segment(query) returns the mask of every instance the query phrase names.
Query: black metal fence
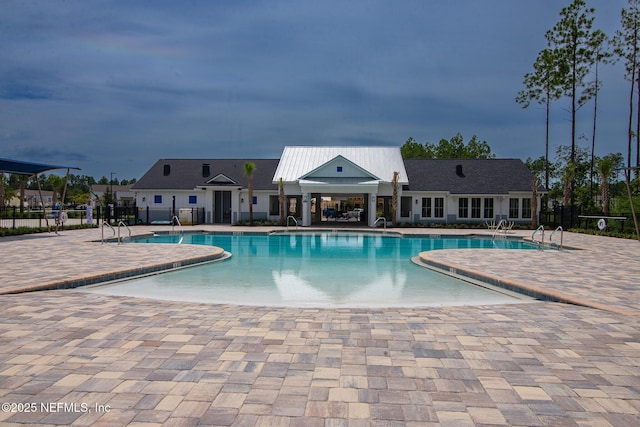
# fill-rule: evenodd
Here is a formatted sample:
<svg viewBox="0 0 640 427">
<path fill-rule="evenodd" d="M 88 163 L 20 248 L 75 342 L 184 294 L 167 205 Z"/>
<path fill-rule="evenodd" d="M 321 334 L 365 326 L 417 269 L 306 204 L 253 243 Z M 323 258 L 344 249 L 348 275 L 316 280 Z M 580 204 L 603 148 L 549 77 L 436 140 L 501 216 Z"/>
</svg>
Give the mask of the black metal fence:
<svg viewBox="0 0 640 427">
<path fill-rule="evenodd" d="M 606 228 L 608 231 L 624 233 L 634 232 L 634 225 L 631 213 L 625 213 L 606 216 L 601 212 L 590 212 L 583 210 L 581 206 L 557 206 L 546 211 L 541 212 L 540 219 L 540 223 L 551 228 L 555 228 L 559 226 L 566 230 L 570 228 L 591 229 L 598 229 L 598 223 L 600 219 L 604 218 L 606 223 Z"/>
<path fill-rule="evenodd" d="M 54 227 L 59 220 L 62 226 L 73 225 L 99 224 L 101 220 L 115 225 L 122 221 L 128 225 L 155 225 L 170 224 L 193 225 L 205 223 L 205 213 L 204 208 L 181 208 L 177 209 L 167 208 L 146 208 L 111 206 L 102 207 L 98 206 L 94 209 L 65 209 L 62 213 L 49 207 L 44 210 L 25 210 L 21 212 L 19 207 L 0 207 L 0 228 L 8 228 L 12 229 L 21 228 L 39 228 Z"/>
<path fill-rule="evenodd" d="M 11 229 L 24 228 L 41 228 L 52 227 L 56 225 L 57 220 L 63 225 L 84 225 L 92 221 L 87 216 L 87 209 L 66 209 L 62 212 L 49 208 L 37 210 L 23 210 L 22 213 L 18 207 L 7 206 L 5 207 L 0 207 L 0 228 L 7 228 Z"/>
<path fill-rule="evenodd" d="M 180 223 L 182 225 L 195 225 L 205 223 L 205 213 L 204 208 L 166 208 L 132 207 L 119 207 L 107 207 L 103 209 L 105 221 L 115 224 L 122 221 L 128 225 L 167 225 Z M 98 209 L 98 218 L 102 214 Z"/>
<path fill-rule="evenodd" d="M 205 223 L 205 212 L 204 208 L 147 208 L 149 207 L 143 208 L 142 207 L 137 209 L 137 220 L 139 224 L 152 225 L 175 224 L 178 222 L 182 225 L 195 225 Z M 178 221 L 176 223 L 176 217 Z"/>
<path fill-rule="evenodd" d="M 94 217 L 98 220 L 104 219 L 105 222 L 115 225 L 122 221 L 124 223 L 128 225 L 137 225 L 142 224 L 138 217 L 138 212 L 136 206 L 108 206 L 104 207 L 98 206 L 95 211 Z"/>
</svg>

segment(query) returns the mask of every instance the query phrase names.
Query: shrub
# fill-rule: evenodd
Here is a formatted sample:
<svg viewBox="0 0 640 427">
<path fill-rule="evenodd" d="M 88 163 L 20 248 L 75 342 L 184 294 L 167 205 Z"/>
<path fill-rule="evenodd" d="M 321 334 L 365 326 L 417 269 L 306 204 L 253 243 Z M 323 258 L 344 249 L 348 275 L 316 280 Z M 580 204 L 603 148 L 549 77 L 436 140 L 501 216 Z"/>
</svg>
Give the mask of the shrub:
<svg viewBox="0 0 640 427">
<path fill-rule="evenodd" d="M 55 226 L 51 226 L 48 230 L 47 227 L 27 227 L 5 228 L 0 228 L 0 237 L 11 236 L 16 236 L 20 235 L 42 233 L 50 231 L 52 232 L 55 231 Z M 97 228 L 97 225 L 91 225 L 84 224 L 80 225 L 75 225 L 65 226 L 58 231 L 70 230 L 74 229 Z"/>
</svg>

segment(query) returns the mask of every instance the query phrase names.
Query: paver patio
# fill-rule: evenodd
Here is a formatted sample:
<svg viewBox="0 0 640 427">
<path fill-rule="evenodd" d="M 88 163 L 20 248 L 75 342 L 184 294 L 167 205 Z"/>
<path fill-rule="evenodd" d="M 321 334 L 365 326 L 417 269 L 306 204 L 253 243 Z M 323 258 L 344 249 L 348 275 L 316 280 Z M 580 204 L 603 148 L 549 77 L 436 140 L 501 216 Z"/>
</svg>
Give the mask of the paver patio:
<svg viewBox="0 0 640 427">
<path fill-rule="evenodd" d="M 640 262 L 640 242 L 565 233 L 565 244 L 584 250 L 564 251 L 445 250 L 421 254 L 428 261 L 459 272 L 481 273 L 506 282 L 537 288 L 591 306 L 539 301 L 510 305 L 372 309 L 321 309 L 200 304 L 89 294 L 78 288 L 7 294 L 58 283 L 74 283 L 120 270 L 131 271 L 219 257 L 215 248 L 192 246 L 100 244 L 98 230 L 84 230 L 0 240 L 1 267 L 0 294 L 0 402 L 6 404 L 0 414 L 1 425 L 122 425 L 357 426 L 571 425 L 626 426 L 640 425 Z M 460 230 L 421 230 L 426 233 L 460 234 Z"/>
</svg>

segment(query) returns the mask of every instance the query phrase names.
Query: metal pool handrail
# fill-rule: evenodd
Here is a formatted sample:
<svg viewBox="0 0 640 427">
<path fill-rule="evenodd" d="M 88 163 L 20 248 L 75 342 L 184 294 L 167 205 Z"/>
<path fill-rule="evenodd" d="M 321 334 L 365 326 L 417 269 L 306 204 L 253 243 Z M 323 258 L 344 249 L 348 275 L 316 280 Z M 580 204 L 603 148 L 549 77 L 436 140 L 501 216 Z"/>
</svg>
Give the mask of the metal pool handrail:
<svg viewBox="0 0 640 427">
<path fill-rule="evenodd" d="M 386 230 L 386 221 L 385 217 L 378 217 L 374 223 L 373 226 L 373 228 L 376 228 L 378 222 L 381 220 L 383 221 L 383 225 L 385 230 Z"/>
<path fill-rule="evenodd" d="M 104 227 L 105 225 L 109 227 L 112 230 L 113 234 L 114 237 L 116 233 L 115 230 L 108 222 L 102 222 L 101 233 L 101 244 L 104 244 Z"/>
<path fill-rule="evenodd" d="M 541 225 L 532 233 L 532 241 L 536 243 L 535 236 L 538 232 L 539 231 L 541 231 L 541 236 L 542 238 L 540 242 L 538 242 L 539 246 L 538 245 L 539 250 L 544 250 L 544 227 L 545 226 Z"/>
<path fill-rule="evenodd" d="M 504 228 L 505 223 L 506 225 L 506 220 L 502 219 L 498 222 L 498 223 L 494 230 L 494 232 L 492 236 L 492 240 L 494 240 L 501 227 Z"/>
<path fill-rule="evenodd" d="M 131 231 L 130 229 L 124 221 L 119 221 L 118 226 L 118 244 L 121 244 L 120 231 L 120 227 L 121 225 L 125 227 L 128 231 L 129 236 L 127 237 L 131 238 Z"/>
<path fill-rule="evenodd" d="M 179 227 L 179 231 L 182 235 L 183 231 L 183 228 L 180 222 L 178 217 L 175 215 L 171 218 L 172 228 L 172 232 L 173 234 L 176 222 Z"/>
<path fill-rule="evenodd" d="M 287 217 L 286 223 L 287 231 L 289 230 L 289 219 L 292 219 L 294 221 L 297 231 L 298 226 L 298 222 L 296 218 L 293 216 L 291 215 Z"/>
<path fill-rule="evenodd" d="M 559 250 L 562 250 L 563 244 L 563 230 L 562 226 L 558 226 L 551 234 L 549 238 L 550 244 L 552 240 L 554 235 L 557 231 L 560 231 L 560 243 L 558 247 Z"/>
</svg>

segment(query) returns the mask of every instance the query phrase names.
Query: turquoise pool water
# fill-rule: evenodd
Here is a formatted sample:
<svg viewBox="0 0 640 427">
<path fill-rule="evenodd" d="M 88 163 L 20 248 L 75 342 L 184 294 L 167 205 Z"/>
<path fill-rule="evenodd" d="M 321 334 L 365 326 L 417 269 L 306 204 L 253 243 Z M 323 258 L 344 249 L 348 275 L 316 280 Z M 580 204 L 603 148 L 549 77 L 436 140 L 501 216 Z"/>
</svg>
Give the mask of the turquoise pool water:
<svg viewBox="0 0 640 427">
<path fill-rule="evenodd" d="M 442 249 L 473 248 L 534 249 L 520 240 L 506 239 L 403 237 L 375 234 L 332 232 L 261 234 L 208 234 L 160 235 L 146 239 L 136 239 L 135 243 L 160 243 L 177 244 L 182 237 L 182 244 L 198 244 L 219 246 L 234 255 L 228 260 L 92 288 L 88 291 L 119 295 L 199 302 L 281 306 L 314 307 L 370 307 L 417 306 L 513 303 L 519 300 L 505 294 L 490 290 L 420 267 L 411 262 L 411 258 L 423 251 Z"/>
</svg>

